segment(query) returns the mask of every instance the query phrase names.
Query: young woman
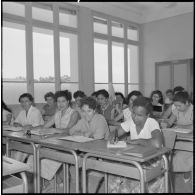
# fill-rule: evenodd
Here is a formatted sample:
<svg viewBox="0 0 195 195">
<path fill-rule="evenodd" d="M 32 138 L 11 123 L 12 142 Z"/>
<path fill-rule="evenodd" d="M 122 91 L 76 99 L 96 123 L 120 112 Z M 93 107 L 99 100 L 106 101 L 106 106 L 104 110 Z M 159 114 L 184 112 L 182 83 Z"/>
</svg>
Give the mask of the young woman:
<svg viewBox="0 0 195 195">
<path fill-rule="evenodd" d="M 157 148 L 161 148 L 163 145 L 163 140 L 160 128 L 158 122 L 154 119 L 149 117 L 152 110 L 152 106 L 150 101 L 147 98 L 143 97 L 139 97 L 133 102 L 132 113 L 132 120 L 129 120 L 123 123 L 121 123 L 121 127 L 118 130 L 118 136 L 122 135 L 126 132 L 130 132 L 130 137 L 129 135 L 128 143 L 135 144 L 140 144 L 146 147 L 150 145 Z M 108 189 L 110 193 L 119 193 L 123 192 L 134 193 L 140 192 L 140 183 L 137 181 L 130 179 L 129 179 L 122 177 L 118 177 L 110 175 L 109 180 Z M 154 181 L 148 183 L 148 192 L 163 192 L 164 182 L 163 184 L 164 180 L 161 176 Z M 155 162 L 151 162 L 151 164 L 149 165 L 145 165 L 146 167 L 149 166 L 156 166 L 156 165 L 161 163 L 161 162 L 158 158 Z M 112 143 L 113 142 L 115 137 L 114 133 L 111 133 L 109 139 Z"/>
<path fill-rule="evenodd" d="M 3 125 L 10 125 L 11 124 L 12 114 L 12 113 L 11 109 L 8 108 L 6 104 L 5 104 L 3 100 L 2 101 L 3 116 Z"/>
<path fill-rule="evenodd" d="M 53 117 L 57 110 L 57 105 L 55 99 L 55 95 L 51 92 L 49 92 L 45 94 L 44 98 L 47 103 L 47 104 L 44 105 L 41 112 L 42 112 L 42 114 L 44 121 L 48 121 Z"/>
</svg>

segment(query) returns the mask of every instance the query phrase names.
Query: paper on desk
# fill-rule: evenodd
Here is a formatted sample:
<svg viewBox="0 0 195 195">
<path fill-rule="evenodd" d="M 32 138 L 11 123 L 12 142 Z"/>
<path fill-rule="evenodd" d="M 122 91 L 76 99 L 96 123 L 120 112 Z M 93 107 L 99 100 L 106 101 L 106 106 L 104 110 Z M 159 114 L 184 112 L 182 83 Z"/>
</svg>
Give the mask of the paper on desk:
<svg viewBox="0 0 195 195">
<path fill-rule="evenodd" d="M 113 144 L 108 141 L 107 144 L 107 148 L 126 148 L 127 146 L 126 142 L 124 141 L 118 141 L 118 142 Z"/>
<path fill-rule="evenodd" d="M 3 130 L 14 131 L 21 131 L 22 129 L 22 127 L 16 127 L 9 125 L 4 125 L 3 128 Z"/>
<path fill-rule="evenodd" d="M 31 134 L 36 135 L 49 135 L 57 133 L 61 133 L 63 132 L 59 130 L 54 128 L 46 128 L 44 129 L 37 129 L 31 130 Z"/>
<path fill-rule="evenodd" d="M 68 140 L 68 141 L 81 142 L 81 143 L 84 142 L 93 141 L 94 139 L 93 138 L 89 138 L 84 136 L 72 135 L 74 136 L 67 136 L 59 138 L 57 139 Z"/>
<path fill-rule="evenodd" d="M 188 129 L 176 128 L 166 128 L 162 130 L 167 130 L 174 131 L 180 133 L 191 133 L 192 131 L 192 129 Z"/>
</svg>

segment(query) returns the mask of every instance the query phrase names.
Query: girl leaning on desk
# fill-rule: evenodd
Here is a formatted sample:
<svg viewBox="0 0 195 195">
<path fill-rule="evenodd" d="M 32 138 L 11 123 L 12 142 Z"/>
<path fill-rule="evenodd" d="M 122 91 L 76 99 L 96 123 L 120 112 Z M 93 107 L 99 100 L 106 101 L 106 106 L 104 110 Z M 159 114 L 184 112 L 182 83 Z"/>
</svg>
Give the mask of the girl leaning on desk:
<svg viewBox="0 0 195 195">
<path fill-rule="evenodd" d="M 161 131 L 158 122 L 154 119 L 149 117 L 152 110 L 152 105 L 149 99 L 144 97 L 139 97 L 134 100 L 132 110 L 131 119 L 122 123 L 120 128 L 118 128 L 118 136 L 122 135 L 126 132 L 130 132 L 130 136 L 128 137 L 127 142 L 131 144 L 140 144 L 146 147 L 149 145 L 151 145 L 157 148 L 161 148 L 163 144 L 163 140 Z M 136 193 L 140 192 L 140 182 L 129 178 L 113 176 L 111 174 L 108 181 L 108 187 L 109 193 Z M 153 181 L 148 183 L 147 190 L 149 192 L 164 192 L 164 181 L 163 177 L 159 177 Z M 150 167 L 163 166 L 158 158 L 156 160 L 152 160 L 151 162 L 144 165 L 149 168 Z M 112 143 L 115 138 L 114 132 L 109 138 Z"/>
</svg>

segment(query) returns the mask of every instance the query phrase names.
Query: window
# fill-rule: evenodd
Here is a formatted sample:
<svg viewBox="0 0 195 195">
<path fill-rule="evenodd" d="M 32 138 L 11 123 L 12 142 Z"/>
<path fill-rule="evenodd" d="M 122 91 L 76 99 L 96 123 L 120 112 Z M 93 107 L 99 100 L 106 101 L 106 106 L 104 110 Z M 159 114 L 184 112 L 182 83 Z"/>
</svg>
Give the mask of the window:
<svg viewBox="0 0 195 195">
<path fill-rule="evenodd" d="M 120 37 L 123 38 L 124 36 L 124 28 L 122 24 L 117 22 L 112 21 L 112 36 Z"/>
<path fill-rule="evenodd" d="M 105 34 L 108 34 L 108 25 L 106 24 L 108 24 L 107 20 L 102 18 L 96 17 L 94 17 L 93 21 L 94 19 L 93 27 L 94 25 L 94 32 Z"/>
<path fill-rule="evenodd" d="M 25 26 L 23 25 L 6 22 L 3 22 L 2 39 L 3 44 L 2 47 L 3 58 L 2 62 L 3 89 L 3 98 L 7 104 L 11 104 L 18 103 L 18 98 L 21 94 L 26 92 L 27 90 L 26 73 L 26 53 L 25 32 Z"/>
<path fill-rule="evenodd" d="M 131 26 L 129 26 L 127 30 L 127 38 L 131 40 L 138 41 L 138 31 L 135 27 Z"/>
<path fill-rule="evenodd" d="M 3 8 L 3 13 L 7 13 L 20 16 L 24 17 L 25 15 L 25 8 L 24 4 L 20 3 L 12 2 L 3 2 L 2 6 Z"/>
</svg>

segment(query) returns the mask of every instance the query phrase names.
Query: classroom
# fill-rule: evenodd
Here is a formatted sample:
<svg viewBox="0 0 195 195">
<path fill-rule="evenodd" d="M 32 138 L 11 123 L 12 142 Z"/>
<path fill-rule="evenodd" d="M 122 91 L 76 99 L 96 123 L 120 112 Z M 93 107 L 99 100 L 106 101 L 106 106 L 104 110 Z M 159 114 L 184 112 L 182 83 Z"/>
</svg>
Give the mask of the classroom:
<svg viewBox="0 0 195 195">
<path fill-rule="evenodd" d="M 1 54 L 1 108 L 2 119 L 1 144 L 2 161 L 1 188 L 3 193 L 193 193 L 193 82 L 194 76 L 193 72 L 194 14 L 194 2 L 56 2 L 48 1 L 34 2 L 2 1 L 1 6 Z"/>
</svg>

